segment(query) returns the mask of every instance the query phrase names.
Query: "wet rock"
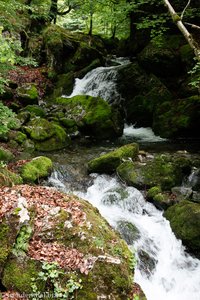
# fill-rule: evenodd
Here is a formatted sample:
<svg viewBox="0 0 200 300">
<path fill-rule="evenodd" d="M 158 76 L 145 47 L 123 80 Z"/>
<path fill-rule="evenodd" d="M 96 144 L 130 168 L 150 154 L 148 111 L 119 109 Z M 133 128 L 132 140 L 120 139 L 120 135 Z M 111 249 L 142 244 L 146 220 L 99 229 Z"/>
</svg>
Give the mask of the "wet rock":
<svg viewBox="0 0 200 300">
<path fill-rule="evenodd" d="M 190 251 L 199 257 L 200 253 L 200 204 L 187 201 L 184 200 L 178 204 L 173 205 L 172 207 L 168 208 L 164 215 L 170 222 L 171 227 L 177 238 L 181 239 L 183 243 L 188 249 Z"/>
<path fill-rule="evenodd" d="M 129 222 L 125 221 L 119 221 L 117 225 L 117 229 L 120 233 L 122 237 L 127 243 L 129 245 L 133 245 L 134 241 L 138 239 L 140 236 L 139 230 L 136 227 L 136 226 Z"/>
<path fill-rule="evenodd" d="M 132 143 L 121 147 L 117 149 L 92 160 L 88 162 L 88 172 L 91 173 L 104 173 L 108 174 L 113 173 L 123 160 L 134 159 L 137 157 L 138 151 L 138 146 L 136 143 Z"/>
</svg>

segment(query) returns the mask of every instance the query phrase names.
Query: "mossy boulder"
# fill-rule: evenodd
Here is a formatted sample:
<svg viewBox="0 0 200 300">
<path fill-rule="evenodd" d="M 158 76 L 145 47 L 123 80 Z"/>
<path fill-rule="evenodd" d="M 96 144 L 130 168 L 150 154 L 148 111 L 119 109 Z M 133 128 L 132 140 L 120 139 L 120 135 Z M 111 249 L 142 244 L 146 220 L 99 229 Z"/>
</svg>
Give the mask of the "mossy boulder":
<svg viewBox="0 0 200 300">
<path fill-rule="evenodd" d="M 177 51 L 183 42 L 183 40 L 180 35 L 176 36 L 169 36 L 164 37 L 159 45 L 152 41 L 143 49 L 137 57 L 140 65 L 147 71 L 152 73 L 158 76 L 164 77 L 168 77 L 172 76 L 173 77 L 176 75 L 180 75 L 182 70 L 180 56 L 178 51 Z"/>
<path fill-rule="evenodd" d="M 153 123 L 152 127 L 155 133 L 163 137 L 171 138 L 178 137 L 199 137 L 200 134 L 198 129 L 200 125 L 200 96 L 196 95 L 185 99 L 179 99 L 175 101 L 171 102 L 166 102 L 159 104 L 155 110 Z"/>
<path fill-rule="evenodd" d="M 18 233 L 18 218 L 14 215 L 9 217 L 9 220 L 4 218 L 1 220 L 0 225 L 0 278 L 2 278 L 2 272 L 6 263 L 7 259 L 11 252 Z M 3 203 L 0 204 L 3 205 Z"/>
<path fill-rule="evenodd" d="M 85 95 L 81 95 L 70 98 L 56 98 L 55 103 L 60 106 L 59 111 L 65 111 L 65 116 L 69 119 L 75 120 L 78 128 L 81 133 L 98 139 L 102 139 L 113 138 L 122 135 L 123 129 L 123 123 L 122 118 L 119 112 L 115 110 L 104 100 L 98 97 L 94 97 Z"/>
<path fill-rule="evenodd" d="M 31 160 L 31 161 L 26 163 L 21 167 L 20 174 L 24 181 L 25 182 L 32 182 L 32 183 L 40 180 L 41 179 L 49 176 L 53 166 L 52 162 L 49 158 L 42 156 L 38 157 L 36 157 Z"/>
<path fill-rule="evenodd" d="M 136 159 L 139 150 L 138 145 L 139 144 L 133 143 L 132 144 L 128 144 L 116 149 L 116 150 L 110 152 L 92 160 L 88 162 L 88 172 L 91 173 L 105 173 L 110 174 L 114 172 L 124 159 L 125 160 L 132 159 Z"/>
<path fill-rule="evenodd" d="M 17 174 L 13 172 L 12 172 L 5 167 L 0 167 L 0 186 L 12 186 L 16 184 L 21 184 L 23 182 L 22 177 Z"/>
<path fill-rule="evenodd" d="M 167 154 L 163 154 L 161 155 L 157 155 L 150 160 L 146 160 L 144 164 L 142 164 L 138 161 L 124 161 L 118 166 L 116 170 L 121 180 L 129 185 L 140 189 L 144 189 L 153 187 L 158 186 L 160 191 L 170 191 L 172 187 L 176 186 L 181 184 L 184 177 L 190 175 L 191 169 L 192 164 L 190 158 L 177 154 L 173 156 L 173 157 Z M 154 189 L 152 189 L 149 196 Z M 165 195 L 163 195 L 165 201 Z M 150 196 L 151 199 L 154 196 Z"/>
<path fill-rule="evenodd" d="M 23 127 L 23 130 L 29 135 L 31 140 L 33 140 L 35 145 L 35 149 L 41 151 L 50 151 L 62 149 L 70 144 L 70 139 L 63 128 L 60 126 L 56 124 L 45 119 L 39 118 L 35 118 Z"/>
<path fill-rule="evenodd" d="M 131 186 L 133 186 L 139 189 L 143 189 L 145 185 L 144 178 L 142 172 L 142 170 L 135 162 L 131 161 L 127 160 L 129 161 L 122 162 L 117 168 L 116 171 L 122 181 Z"/>
<path fill-rule="evenodd" d="M 36 105 L 28 105 L 20 110 L 20 112 L 29 112 L 31 117 L 33 117 L 37 116 L 43 118 L 45 117 L 46 113 L 44 109 L 40 106 L 35 104 Z"/>
<path fill-rule="evenodd" d="M 14 156 L 10 150 L 0 147 L 0 161 L 11 161 L 14 157 Z"/>
<path fill-rule="evenodd" d="M 167 101 L 171 101 L 172 97 L 171 92 L 167 88 L 160 80 L 160 79 L 151 73 L 149 74 L 144 71 L 139 65 L 139 64 L 135 62 L 130 64 L 123 66 L 118 70 L 117 84 L 118 91 L 125 101 L 124 106 L 126 113 L 126 119 L 128 123 L 132 123 L 134 124 L 136 120 L 138 126 L 152 126 L 152 122 L 154 114 L 156 107 L 162 103 Z"/>
<path fill-rule="evenodd" d="M 67 195 L 59 192 L 51 188 L 38 186 L 19 185 L 8 189 L 2 188 L 2 193 L 0 211 L 0 233 L 2 232 L 3 241 L 0 245 L 0 249 L 8 244 L 9 251 L 3 253 L 7 258 L 0 259 L 1 277 L 1 281 L 5 288 L 13 291 L 17 291 L 21 294 L 25 292 L 30 293 L 36 291 L 40 293 L 44 292 L 55 293 L 57 287 L 63 290 L 71 282 L 78 287 L 69 293 L 73 297 L 76 290 L 76 299 L 80 300 L 85 299 L 92 300 L 104 297 L 104 299 L 127 300 L 133 289 L 133 277 L 135 262 L 134 255 L 130 251 L 126 243 L 120 238 L 119 234 L 112 229 L 104 218 L 102 218 L 97 209 L 87 202 L 72 195 Z M 14 234 L 11 246 L 7 241 L 8 235 L 6 233 L 14 227 L 10 228 L 9 221 L 13 214 L 17 220 L 14 229 L 18 228 L 18 238 Z M 27 238 L 23 240 L 24 235 L 20 234 L 23 228 L 27 228 L 31 225 L 32 231 Z M 8 203 L 4 200 L 12 196 L 12 203 Z M 19 200 L 23 207 L 17 211 L 19 204 Z M 52 280 L 52 274 L 59 275 Z M 8 256 L 4 254 L 12 251 L 12 254 Z M 2 203 L 5 203 L 3 212 L 2 207 Z M 53 267 L 54 273 L 49 272 Z M 5 227 L 4 220 L 8 221 Z M 16 256 L 16 248 L 19 252 Z"/>
<path fill-rule="evenodd" d="M 39 94 L 36 85 L 31 83 L 26 83 L 16 89 L 17 96 L 20 101 L 23 105 L 32 104 L 38 104 L 39 96 Z"/>
<path fill-rule="evenodd" d="M 181 239 L 183 243 L 188 249 L 190 251 L 199 256 L 200 254 L 200 204 L 198 203 L 193 203 L 189 201 L 182 201 L 181 203 L 171 206 L 173 207 L 168 208 L 164 215 L 170 222 L 171 227 L 177 238 Z"/>
<path fill-rule="evenodd" d="M 8 135 L 9 140 L 10 142 L 14 141 L 18 143 L 20 145 L 24 143 L 26 141 L 27 137 L 25 133 L 23 133 L 20 131 L 11 130 Z"/>
<path fill-rule="evenodd" d="M 63 69 L 65 60 L 66 61 L 73 56 L 78 46 L 78 40 L 76 36 L 72 33 L 68 31 L 63 28 L 56 25 L 51 25 L 47 27 L 43 30 L 43 33 L 44 45 L 46 52 L 46 56 L 47 64 L 57 72 L 59 73 L 63 73 L 64 67 Z"/>
</svg>

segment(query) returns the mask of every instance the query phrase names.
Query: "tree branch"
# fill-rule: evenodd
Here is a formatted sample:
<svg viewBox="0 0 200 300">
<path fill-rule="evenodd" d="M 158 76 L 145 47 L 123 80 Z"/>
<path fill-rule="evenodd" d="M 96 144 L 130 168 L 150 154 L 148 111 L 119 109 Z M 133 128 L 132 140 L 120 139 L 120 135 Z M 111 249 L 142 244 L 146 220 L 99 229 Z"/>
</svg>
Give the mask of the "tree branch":
<svg viewBox="0 0 200 300">
<path fill-rule="evenodd" d="M 70 5 L 69 7 L 66 11 L 62 12 L 57 11 L 57 14 L 61 16 L 65 15 L 71 11 L 72 7 Z"/>
<path fill-rule="evenodd" d="M 198 60 L 200 60 L 200 50 L 198 46 L 195 42 L 191 34 L 190 34 L 178 15 L 168 0 L 163 0 L 165 5 L 167 8 L 172 18 L 172 19 L 175 23 L 181 32 L 192 49 L 193 49 L 194 53 Z"/>
<path fill-rule="evenodd" d="M 191 2 L 191 0 L 189 0 L 187 4 L 183 10 L 181 16 L 181 21 L 183 19 L 184 15 L 184 14 L 186 10 L 189 6 Z"/>
<path fill-rule="evenodd" d="M 198 26 L 194 24 L 186 22 L 183 23 L 192 27 L 192 28 L 200 30 L 200 26 Z"/>
</svg>

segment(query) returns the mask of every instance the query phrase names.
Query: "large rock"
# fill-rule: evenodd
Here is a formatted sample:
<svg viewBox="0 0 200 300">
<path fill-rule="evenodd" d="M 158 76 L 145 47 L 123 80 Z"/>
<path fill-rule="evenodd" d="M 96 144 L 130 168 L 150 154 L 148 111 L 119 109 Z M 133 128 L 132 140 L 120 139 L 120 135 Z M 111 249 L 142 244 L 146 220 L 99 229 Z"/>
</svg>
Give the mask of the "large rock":
<svg viewBox="0 0 200 300">
<path fill-rule="evenodd" d="M 33 140 L 35 145 L 35 149 L 41 151 L 52 151 L 61 149 L 69 145 L 70 143 L 70 139 L 63 128 L 60 126 L 56 124 L 45 119 L 40 118 L 36 118 L 34 119 L 33 119 L 28 123 L 23 128 L 27 135 L 29 135 L 31 140 Z"/>
<path fill-rule="evenodd" d="M 53 166 L 52 162 L 49 158 L 42 156 L 38 157 L 36 157 L 31 160 L 31 161 L 24 164 L 23 165 L 20 170 L 20 174 L 23 179 L 24 182 L 31 182 L 33 183 L 37 181 L 38 182 L 39 180 L 49 176 L 51 171 L 52 171 Z"/>
<path fill-rule="evenodd" d="M 64 117 L 70 120 L 75 121 L 76 125 L 81 133 L 88 136 L 95 137 L 97 139 L 101 139 L 114 138 L 122 135 L 123 129 L 123 121 L 121 116 L 119 112 L 115 110 L 104 100 L 98 97 L 94 97 L 85 95 L 81 95 L 70 98 L 57 98 L 55 101 L 58 106 L 57 111 L 61 113 L 60 116 L 57 113 L 58 121 L 63 119 Z M 52 114 L 53 117 L 53 111 Z"/>
<path fill-rule="evenodd" d="M 122 181 L 124 181 L 129 185 L 133 186 L 140 189 L 144 189 L 152 187 L 157 186 L 161 187 L 162 191 L 170 191 L 172 187 L 176 186 L 181 184 L 184 177 L 189 175 L 191 171 L 191 162 L 189 158 L 179 155 L 172 156 L 165 154 L 160 155 L 156 155 L 153 159 L 145 161 L 144 165 L 137 161 L 126 161 L 121 163 L 117 168 L 117 172 Z"/>
<path fill-rule="evenodd" d="M 198 129 L 200 125 L 200 96 L 196 95 L 185 99 L 179 99 L 172 101 L 168 101 L 159 104 L 155 110 L 153 123 L 152 127 L 155 133 L 163 137 L 171 138 L 172 137 L 199 137 L 200 133 Z"/>
<path fill-rule="evenodd" d="M 138 63 L 135 62 L 122 67 L 118 71 L 117 86 L 119 92 L 125 101 L 124 106 L 126 113 L 126 119 L 128 123 L 135 123 L 139 126 L 151 126 L 155 110 L 157 106 L 164 102 L 169 101 L 173 98 L 170 92 L 162 82 L 154 75 L 152 73 L 148 74 L 140 67 Z"/>
<path fill-rule="evenodd" d="M 164 215 L 170 222 L 172 229 L 177 237 L 177 238 L 181 239 L 183 243 L 188 249 L 190 251 L 199 256 L 200 256 L 200 204 L 198 203 L 194 203 L 187 201 L 182 201 L 182 202 L 171 207 L 167 209 L 167 210 L 164 214 Z"/>
<path fill-rule="evenodd" d="M 104 173 L 109 174 L 113 173 L 122 162 L 124 160 L 134 159 L 137 157 L 139 149 L 138 150 L 138 146 L 135 142 L 131 144 L 125 145 L 117 149 L 92 160 L 88 162 L 88 172 L 91 173 Z"/>
<path fill-rule="evenodd" d="M 20 185 L 9 189 L 5 188 L 0 189 L 0 272 L 0 278 L 3 285 L 7 290 L 17 291 L 21 294 L 28 293 L 49 293 L 54 294 L 59 292 L 70 297 L 76 296 L 77 300 L 88 299 L 86 300 L 103 299 L 126 300 L 131 293 L 133 286 L 134 257 L 127 245 L 100 215 L 97 209 L 86 201 L 71 195 L 66 195 L 51 188 Z M 6 198 L 10 198 L 9 203 Z"/>
</svg>

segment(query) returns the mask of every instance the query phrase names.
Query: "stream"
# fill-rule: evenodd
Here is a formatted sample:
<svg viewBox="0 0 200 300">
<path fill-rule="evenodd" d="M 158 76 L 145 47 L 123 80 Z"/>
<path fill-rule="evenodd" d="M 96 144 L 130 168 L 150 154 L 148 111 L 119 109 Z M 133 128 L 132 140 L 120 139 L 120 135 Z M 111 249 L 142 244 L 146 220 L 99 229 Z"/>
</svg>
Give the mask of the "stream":
<svg viewBox="0 0 200 300">
<path fill-rule="evenodd" d="M 125 126 L 124 132 L 123 136 L 114 143 L 107 141 L 100 144 L 77 145 L 71 150 L 67 150 L 51 154 L 51 158 L 54 163 L 55 168 L 47 184 L 68 193 L 73 193 L 87 200 L 94 206 L 98 208 L 103 217 L 105 217 L 110 224 L 120 232 L 129 245 L 131 250 L 136 254 L 137 262 L 134 279 L 142 288 L 148 300 L 200 300 L 200 261 L 187 253 L 180 240 L 177 240 L 171 229 L 168 221 L 163 217 L 162 212 L 158 210 L 151 204 L 146 202 L 141 192 L 133 187 L 129 187 L 120 182 L 118 178 L 114 176 L 91 174 L 87 175 L 87 162 L 91 159 L 109 151 L 120 145 L 134 141 L 139 143 L 141 149 L 144 149 L 150 153 L 166 151 L 171 152 L 178 150 L 186 150 L 196 152 L 196 148 L 186 144 L 184 141 L 180 141 L 176 144 L 154 135 L 151 128 L 134 128 L 134 126 Z M 116 80 L 118 66 L 114 67 L 100 67 L 90 72 L 82 79 L 76 79 L 75 87 L 70 97 L 80 94 L 87 94 L 95 96 L 100 96 L 111 103 L 116 99 L 120 99 L 120 95 L 116 91 L 115 78 Z M 125 224 L 131 224 L 138 229 L 136 236 L 132 238 L 131 233 Z M 119 64 L 128 63 L 128 60 L 118 59 Z"/>
</svg>

